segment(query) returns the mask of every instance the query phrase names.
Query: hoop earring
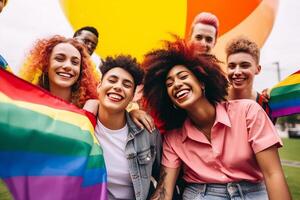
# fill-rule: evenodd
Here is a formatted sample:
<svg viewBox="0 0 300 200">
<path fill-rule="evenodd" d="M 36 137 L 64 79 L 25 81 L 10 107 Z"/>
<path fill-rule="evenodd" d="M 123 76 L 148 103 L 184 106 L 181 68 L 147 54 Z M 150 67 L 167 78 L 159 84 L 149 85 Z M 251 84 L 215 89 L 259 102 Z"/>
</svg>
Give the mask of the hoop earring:
<svg viewBox="0 0 300 200">
<path fill-rule="evenodd" d="M 178 107 L 174 104 L 173 103 L 173 108 L 176 109 L 178 109 Z"/>
<path fill-rule="evenodd" d="M 47 88 L 47 82 L 46 77 L 46 73 L 43 73 L 42 76 L 42 83 L 44 88 Z"/>
<path fill-rule="evenodd" d="M 203 95 L 206 97 L 206 93 L 205 88 L 204 86 L 202 89 L 201 87 Z"/>
</svg>

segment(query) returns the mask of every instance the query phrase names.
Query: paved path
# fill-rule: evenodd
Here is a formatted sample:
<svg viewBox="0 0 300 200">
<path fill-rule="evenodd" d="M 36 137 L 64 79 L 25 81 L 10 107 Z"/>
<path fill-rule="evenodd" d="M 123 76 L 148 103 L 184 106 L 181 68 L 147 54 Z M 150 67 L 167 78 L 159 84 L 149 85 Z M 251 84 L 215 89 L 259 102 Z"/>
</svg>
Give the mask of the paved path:
<svg viewBox="0 0 300 200">
<path fill-rule="evenodd" d="M 295 167 L 300 168 L 300 162 L 298 161 L 283 160 L 281 160 L 282 165 L 284 166 Z"/>
</svg>

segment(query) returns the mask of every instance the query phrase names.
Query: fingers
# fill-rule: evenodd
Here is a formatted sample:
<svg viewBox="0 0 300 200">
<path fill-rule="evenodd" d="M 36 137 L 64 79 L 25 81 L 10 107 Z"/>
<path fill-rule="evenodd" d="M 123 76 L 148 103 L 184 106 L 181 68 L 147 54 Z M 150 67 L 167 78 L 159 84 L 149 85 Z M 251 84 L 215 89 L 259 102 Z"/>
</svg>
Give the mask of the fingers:
<svg viewBox="0 0 300 200">
<path fill-rule="evenodd" d="M 146 128 L 149 132 L 153 132 L 155 128 L 154 122 L 153 118 L 144 111 L 142 110 L 133 110 L 129 112 L 132 119 L 135 123 L 135 124 L 141 128 Z"/>
<path fill-rule="evenodd" d="M 135 118 L 132 118 L 133 122 L 139 127 L 142 129 L 144 129 L 145 128 L 143 124 L 144 123 L 140 123 L 139 119 Z M 147 130 L 148 130 L 148 129 L 147 128 Z"/>
<path fill-rule="evenodd" d="M 154 131 L 155 128 L 153 119 L 152 118 L 152 117 L 147 114 L 144 116 L 145 117 L 140 120 L 146 128 L 150 133 Z"/>
<path fill-rule="evenodd" d="M 151 131 L 149 132 L 153 132 L 155 128 L 155 126 L 153 118 L 149 115 L 147 113 L 145 120 L 146 118 L 147 123 L 148 121 L 149 128 Z"/>
</svg>

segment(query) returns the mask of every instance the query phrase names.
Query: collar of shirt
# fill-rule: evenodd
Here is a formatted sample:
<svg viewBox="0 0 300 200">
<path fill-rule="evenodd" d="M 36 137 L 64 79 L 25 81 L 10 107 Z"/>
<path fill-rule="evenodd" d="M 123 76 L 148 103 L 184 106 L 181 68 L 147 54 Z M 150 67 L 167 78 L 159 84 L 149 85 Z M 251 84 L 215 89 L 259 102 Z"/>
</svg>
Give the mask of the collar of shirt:
<svg viewBox="0 0 300 200">
<path fill-rule="evenodd" d="M 183 125 L 182 138 L 182 142 L 184 142 L 187 138 L 188 137 L 193 140 L 200 142 L 206 141 L 205 138 L 206 137 L 202 134 L 201 133 L 199 137 L 199 131 L 193 124 L 189 118 L 187 118 L 184 123 Z M 222 102 L 224 103 L 218 103 L 216 106 L 216 119 L 212 128 L 213 131 L 213 128 L 218 125 L 216 124 L 221 124 L 226 126 L 231 127 L 231 123 L 226 109 L 227 105 L 227 102 Z"/>
</svg>

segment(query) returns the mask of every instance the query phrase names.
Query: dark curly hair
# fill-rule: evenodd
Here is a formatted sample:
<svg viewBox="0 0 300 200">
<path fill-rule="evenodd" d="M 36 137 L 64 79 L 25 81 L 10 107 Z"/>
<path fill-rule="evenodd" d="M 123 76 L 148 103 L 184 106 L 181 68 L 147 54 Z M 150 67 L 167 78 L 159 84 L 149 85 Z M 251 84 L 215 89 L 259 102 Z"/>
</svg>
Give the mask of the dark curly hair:
<svg viewBox="0 0 300 200">
<path fill-rule="evenodd" d="M 186 111 L 182 109 L 173 107 L 173 103 L 167 93 L 167 88 L 165 83 L 168 72 L 176 65 L 182 65 L 188 68 L 196 77 L 199 81 L 205 85 L 205 96 L 210 103 L 214 105 L 218 102 L 225 100 L 227 94 L 227 89 L 229 85 L 228 81 L 218 62 L 214 56 L 206 55 L 195 56 L 193 53 L 193 48 L 188 46 L 185 41 L 176 36 L 175 42 L 165 41 L 165 48 L 155 50 L 146 54 L 145 58 L 142 65 L 146 72 L 144 83 L 144 95 L 145 101 L 150 113 L 154 114 L 154 118 L 156 122 L 158 121 L 161 126 L 161 128 L 167 131 L 181 127 L 187 116 Z"/>
<path fill-rule="evenodd" d="M 116 67 L 122 68 L 130 74 L 131 74 L 134 80 L 134 85 L 135 83 L 134 90 L 135 90 L 137 85 L 140 85 L 142 82 L 144 76 L 144 72 L 140 66 L 136 59 L 129 55 L 118 55 L 114 57 L 109 56 L 104 60 L 103 64 L 100 68 L 100 70 L 102 74 L 102 79 L 106 73 L 110 70 Z"/>
<path fill-rule="evenodd" d="M 75 31 L 74 35 L 73 33 L 73 38 L 81 34 L 81 32 L 85 30 L 86 31 L 88 31 L 92 33 L 98 38 L 99 36 L 99 34 L 96 28 L 91 26 L 86 26 L 84 27 L 83 27 Z"/>
<path fill-rule="evenodd" d="M 72 90 L 71 103 L 72 103 L 81 108 L 88 99 L 92 99 L 97 98 L 96 88 L 99 80 L 98 81 L 95 72 L 94 74 L 93 66 L 90 60 L 90 57 L 86 50 L 84 46 L 74 39 L 70 38 L 66 38 L 58 35 L 56 35 L 46 39 L 41 39 L 37 41 L 33 48 L 30 52 L 28 57 L 22 68 L 20 70 L 20 76 L 24 79 L 49 91 L 49 85 L 48 70 L 50 63 L 50 58 L 53 48 L 57 45 L 61 43 L 67 43 L 72 45 L 80 52 L 81 58 L 81 66 L 80 75 L 77 81 L 77 83 L 72 86 Z"/>
</svg>

